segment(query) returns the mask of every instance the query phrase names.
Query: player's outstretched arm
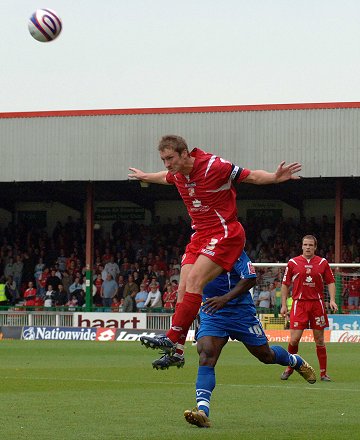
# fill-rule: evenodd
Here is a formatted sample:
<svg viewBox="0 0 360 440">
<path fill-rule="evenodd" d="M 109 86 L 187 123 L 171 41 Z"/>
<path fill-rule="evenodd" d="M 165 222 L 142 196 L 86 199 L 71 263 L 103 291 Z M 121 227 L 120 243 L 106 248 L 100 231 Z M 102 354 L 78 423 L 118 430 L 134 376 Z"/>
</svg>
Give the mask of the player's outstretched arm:
<svg viewBox="0 0 360 440">
<path fill-rule="evenodd" d="M 131 167 L 129 167 L 129 170 L 133 173 L 129 173 L 128 176 L 130 180 L 139 180 L 143 182 L 150 183 L 162 184 L 167 185 L 169 184 L 166 179 L 166 177 L 167 171 L 162 171 L 154 173 L 147 173 L 142 171 L 142 170 Z"/>
<path fill-rule="evenodd" d="M 271 173 L 264 170 L 252 170 L 248 176 L 243 180 L 243 182 L 255 184 L 259 185 L 270 184 L 275 184 L 287 181 L 288 180 L 293 180 L 300 179 L 300 176 L 295 174 L 301 171 L 301 164 L 297 162 L 291 163 L 285 166 L 285 161 L 282 161 L 275 172 Z"/>
</svg>

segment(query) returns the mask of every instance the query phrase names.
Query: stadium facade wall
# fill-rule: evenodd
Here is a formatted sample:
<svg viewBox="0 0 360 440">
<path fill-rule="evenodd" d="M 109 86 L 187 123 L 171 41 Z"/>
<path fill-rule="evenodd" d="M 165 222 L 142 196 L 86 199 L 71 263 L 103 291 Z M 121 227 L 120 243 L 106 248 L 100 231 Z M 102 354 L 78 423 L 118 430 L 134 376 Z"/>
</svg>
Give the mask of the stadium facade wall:
<svg viewBox="0 0 360 440">
<path fill-rule="evenodd" d="M 34 214 L 36 217 L 36 212 L 46 212 L 46 229 L 48 233 L 52 233 L 57 221 L 64 223 L 70 215 L 75 219 L 81 217 L 83 206 L 79 207 L 79 210 L 75 210 L 67 206 L 57 202 L 41 203 L 43 202 L 17 202 L 15 206 L 15 218 L 18 217 L 19 212 Z M 292 217 L 295 221 L 299 220 L 300 212 L 295 208 L 282 201 L 274 200 L 242 200 L 237 202 L 239 217 L 246 219 L 250 210 L 252 212 L 262 210 L 268 211 L 275 210 L 281 210 L 283 218 L 287 218 Z M 182 201 L 177 201 L 162 200 L 155 202 L 155 215 L 160 217 L 161 221 L 166 222 L 167 218 L 175 220 L 180 216 L 188 220 L 188 215 L 185 207 Z M 334 214 L 334 200 L 326 200 L 312 199 L 310 200 L 305 200 L 303 214 L 308 218 L 313 217 L 319 221 L 324 214 L 331 220 Z M 100 201 L 95 203 L 95 223 L 100 222 L 103 232 L 111 232 L 111 227 L 115 220 L 103 218 L 101 220 L 97 218 L 97 213 L 101 214 L 104 209 L 125 208 L 140 207 L 133 202 Z M 360 212 L 360 200 L 354 199 L 344 199 L 343 215 L 345 220 L 349 218 L 352 212 L 356 213 Z M 5 227 L 12 219 L 12 214 L 8 211 L 0 209 L 0 228 Z M 136 221 L 139 223 L 150 224 L 152 220 L 152 214 L 149 209 L 144 209 L 144 218 Z"/>
<path fill-rule="evenodd" d="M 298 161 L 303 164 L 302 177 L 344 177 L 360 175 L 360 103 L 315 104 L 218 107 L 179 109 L 148 109 L 64 112 L 54 112 L 10 114 L 0 114 L 0 149 L 2 153 L 2 162 L 6 164 L 1 173 L 1 182 L 22 181 L 88 181 L 127 180 L 129 164 L 153 172 L 162 167 L 156 148 L 159 138 L 166 133 L 179 134 L 186 138 L 190 146 L 198 146 L 219 155 L 244 167 L 274 169 L 281 160 Z"/>
</svg>

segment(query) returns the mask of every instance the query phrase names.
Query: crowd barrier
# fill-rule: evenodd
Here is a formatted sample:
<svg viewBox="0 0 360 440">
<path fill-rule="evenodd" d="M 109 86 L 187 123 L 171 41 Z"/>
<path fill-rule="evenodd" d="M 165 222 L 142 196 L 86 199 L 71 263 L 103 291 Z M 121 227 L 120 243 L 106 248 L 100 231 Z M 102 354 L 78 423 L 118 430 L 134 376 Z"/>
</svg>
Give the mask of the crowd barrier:
<svg viewBox="0 0 360 440">
<path fill-rule="evenodd" d="M 154 336 L 162 332 L 158 330 L 151 331 L 145 330 L 93 327 L 63 327 L 41 326 L 16 326 L 10 327 L 2 326 L 0 329 L 0 339 L 46 340 L 60 340 L 91 341 L 108 342 L 112 341 L 121 342 L 130 342 L 139 341 L 141 336 Z M 351 343 L 360 343 L 360 330 L 325 330 L 325 342 Z M 290 332 L 287 330 L 266 330 L 265 332 L 270 344 L 273 343 L 288 343 L 290 340 Z M 311 330 L 305 330 L 301 342 L 314 342 L 313 334 Z M 194 330 L 190 330 L 187 339 L 190 342 L 194 341 Z"/>
<path fill-rule="evenodd" d="M 15 339 L 86 340 L 109 341 L 137 341 L 141 335 L 154 335 L 163 333 L 170 327 L 172 314 L 158 313 L 134 313 L 80 312 L 56 312 L 40 311 L 32 312 L 9 310 L 0 312 L 0 338 L 7 339 Z M 330 315 L 329 320 L 329 328 L 325 330 L 325 338 L 327 342 L 341 342 L 360 343 L 360 315 Z M 264 328 L 269 342 L 289 342 L 290 334 L 289 330 L 281 329 L 274 329 L 270 322 L 270 328 L 266 328 L 269 321 L 269 315 L 263 315 L 265 323 Z M 303 335 L 302 342 L 314 342 L 312 330 L 305 330 Z M 194 324 L 188 333 L 188 341 L 194 341 Z"/>
</svg>

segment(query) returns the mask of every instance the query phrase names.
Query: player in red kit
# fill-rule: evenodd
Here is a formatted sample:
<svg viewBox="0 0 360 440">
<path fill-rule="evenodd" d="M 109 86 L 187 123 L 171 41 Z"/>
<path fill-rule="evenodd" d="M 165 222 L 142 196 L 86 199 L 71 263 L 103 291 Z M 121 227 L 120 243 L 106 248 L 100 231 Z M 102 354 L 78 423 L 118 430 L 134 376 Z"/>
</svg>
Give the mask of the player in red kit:
<svg viewBox="0 0 360 440">
<path fill-rule="evenodd" d="M 178 293 L 178 300 L 170 329 L 165 336 L 149 337 L 141 337 L 141 342 L 148 347 L 155 349 L 160 348 L 169 353 L 173 353 L 177 344 L 177 353 L 181 354 L 188 330 L 197 314 L 201 301 L 202 290 L 205 285 L 225 270 L 230 271 L 234 263 L 242 252 L 245 241 L 245 234 L 242 226 L 237 219 L 235 183 L 272 184 L 300 178 L 294 174 L 301 170 L 300 164 L 294 163 L 285 166 L 285 162 L 281 162 L 274 174 L 261 170 L 249 171 L 219 157 L 196 148 L 190 152 L 185 140 L 179 136 L 169 135 L 161 139 L 158 149 L 166 170 L 154 173 L 147 173 L 135 168 L 130 168 L 129 178 L 151 183 L 168 184 L 176 186 L 185 204 L 192 221 L 193 234 L 183 256 Z"/>
<path fill-rule="evenodd" d="M 292 354 L 298 353 L 298 346 L 304 329 L 311 328 L 313 332 L 320 369 L 320 379 L 323 381 L 330 381 L 327 371 L 327 357 L 326 348 L 324 340 L 324 328 L 329 326 L 324 300 L 324 282 L 327 286 L 330 297 L 330 307 L 332 311 L 337 311 L 338 309 L 335 299 L 336 290 L 334 277 L 327 260 L 316 255 L 317 241 L 313 235 L 305 235 L 302 240 L 302 255 L 290 259 L 286 268 L 281 287 L 282 301 L 281 313 L 284 317 L 288 311 L 286 302 L 289 292 L 292 283 L 292 297 L 293 301 L 290 314 L 290 342 L 288 346 L 288 351 Z M 293 368 L 287 367 L 280 378 L 286 381 L 293 372 Z"/>
</svg>

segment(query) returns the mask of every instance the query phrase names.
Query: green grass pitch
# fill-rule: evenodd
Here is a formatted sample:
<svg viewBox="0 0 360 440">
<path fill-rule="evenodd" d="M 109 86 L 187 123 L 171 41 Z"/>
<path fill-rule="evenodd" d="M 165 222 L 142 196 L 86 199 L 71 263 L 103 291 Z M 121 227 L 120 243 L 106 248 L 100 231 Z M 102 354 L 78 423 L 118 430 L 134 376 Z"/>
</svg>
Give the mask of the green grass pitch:
<svg viewBox="0 0 360 440">
<path fill-rule="evenodd" d="M 188 344 L 186 351 L 186 364 L 184 369 L 173 368 L 166 371 L 152 370 L 151 361 L 157 357 L 157 352 L 145 349 L 138 343 L 115 343 L 52 341 L 18 341 L 2 340 L 0 344 L 0 420 L 0 438 L 4 440 L 79 440 L 160 439 L 164 440 L 233 439 L 285 439 L 311 439 L 342 440 L 360 438 L 359 416 L 360 412 L 360 344 L 328 344 L 329 372 L 334 382 L 310 385 L 296 373 L 286 382 L 279 380 L 283 367 L 276 365 L 267 366 L 260 363 L 239 343 L 229 343 L 224 349 L 216 369 L 217 387 L 213 393 L 210 418 L 213 426 L 209 429 L 200 429 L 186 423 L 183 417 L 184 409 L 195 407 L 194 386 L 197 370 L 197 348 Z M 301 344 L 301 354 L 318 370 L 314 344 Z"/>
</svg>

